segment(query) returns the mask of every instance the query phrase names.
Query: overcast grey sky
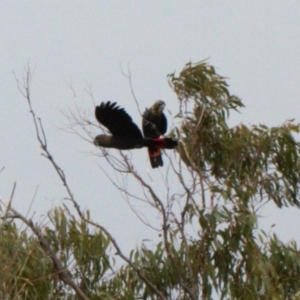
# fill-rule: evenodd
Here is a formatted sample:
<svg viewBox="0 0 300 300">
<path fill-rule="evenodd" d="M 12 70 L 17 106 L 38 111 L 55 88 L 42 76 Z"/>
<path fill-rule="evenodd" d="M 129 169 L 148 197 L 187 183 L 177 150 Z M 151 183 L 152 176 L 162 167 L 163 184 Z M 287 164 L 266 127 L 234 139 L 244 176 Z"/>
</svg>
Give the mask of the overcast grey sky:
<svg viewBox="0 0 300 300">
<path fill-rule="evenodd" d="M 0 1 L 0 142 L 0 168 L 5 165 L 5 169 L 0 175 L 0 197 L 8 200 L 14 181 L 18 181 L 14 205 L 22 213 L 26 212 L 38 185 L 39 189 L 31 211 L 38 211 L 34 217 L 36 221 L 66 195 L 60 182 L 48 161 L 39 155 L 41 151 L 36 141 L 31 117 L 26 102 L 17 90 L 13 72 L 20 78 L 27 63 L 35 70 L 31 88 L 33 105 L 37 114 L 42 118 L 48 139 L 49 147 L 57 161 L 65 171 L 76 198 L 80 205 L 91 210 L 93 218 L 108 228 L 127 250 L 140 243 L 142 238 L 150 238 L 156 235 L 138 221 L 120 194 L 112 186 L 99 168 L 102 161 L 85 153 L 98 150 L 79 138 L 58 129 L 63 121 L 61 111 L 78 105 L 85 111 L 93 114 L 93 102 L 84 89 L 91 87 L 96 103 L 108 100 L 116 101 L 128 111 L 139 125 L 140 117 L 131 94 L 127 78 L 122 73 L 121 67 L 126 70 L 129 63 L 135 93 L 143 110 L 157 99 L 163 99 L 172 113 L 176 113 L 176 97 L 168 85 L 166 75 L 175 71 L 179 72 L 188 61 L 197 62 L 207 58 L 220 74 L 229 77 L 230 91 L 242 99 L 246 107 L 229 122 L 233 125 L 242 122 L 248 125 L 262 123 L 272 126 L 281 124 L 287 119 L 295 118 L 299 123 L 300 101 L 299 79 L 300 67 L 300 1 L 195 1 L 128 1 L 10 1 Z M 262 210 L 264 228 L 269 229 L 271 223 L 276 223 L 275 231 L 286 241 L 293 238 L 298 239 L 299 217 L 300 211 L 295 209 L 276 209 L 272 205 Z M 158 179 L 151 183 L 156 187 L 165 170 L 150 170 L 146 151 L 134 152 L 134 157 L 143 171 Z M 69 87 L 71 83 L 76 92 L 76 100 Z M 172 116 L 167 113 L 168 121 L 172 124 Z M 158 217 L 150 211 L 148 218 Z"/>
</svg>

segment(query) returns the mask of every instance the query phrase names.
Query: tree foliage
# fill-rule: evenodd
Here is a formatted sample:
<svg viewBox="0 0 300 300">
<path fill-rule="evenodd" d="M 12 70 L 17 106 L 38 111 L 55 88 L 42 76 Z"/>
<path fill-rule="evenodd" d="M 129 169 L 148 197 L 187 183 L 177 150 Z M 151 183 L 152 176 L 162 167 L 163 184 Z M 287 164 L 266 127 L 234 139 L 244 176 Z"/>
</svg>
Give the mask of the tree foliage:
<svg viewBox="0 0 300 300">
<path fill-rule="evenodd" d="M 155 247 L 148 248 L 144 245 L 125 254 L 109 231 L 100 224 L 90 218 L 88 211 L 82 211 L 72 193 L 63 171 L 56 163 L 48 148 L 42 124 L 38 122 L 31 105 L 30 90 L 30 70 L 27 70 L 24 82 L 18 82 L 18 87 L 29 103 L 39 143 L 64 185 L 77 214 L 72 214 L 66 205 L 48 212 L 48 225 L 35 224 L 14 209 L 12 203 L 8 203 L 2 219 L 0 242 L 0 299 L 97 299 L 270 299 L 299 299 L 300 255 L 295 240 L 285 244 L 279 240 L 276 234 L 268 235 L 258 227 L 258 213 L 261 206 L 268 202 L 273 202 L 280 208 L 284 206 L 300 206 L 299 195 L 300 169 L 299 158 L 299 144 L 293 136 L 299 131 L 299 125 L 289 121 L 278 127 L 269 127 L 261 124 L 248 127 L 242 124 L 230 128 L 228 122 L 232 112 L 237 112 L 244 107 L 241 99 L 230 93 L 226 78 L 216 73 L 214 67 L 203 61 L 196 64 L 188 63 L 179 74 L 168 74 L 169 83 L 178 98 L 177 125 L 169 134 L 179 139 L 180 144 L 174 157 L 169 156 L 170 171 L 168 175 L 178 182 L 177 190 L 172 189 L 165 183 L 167 197 L 163 200 L 143 175 L 137 172 L 129 158 L 122 152 L 117 156 L 102 149 L 103 157 L 115 172 L 136 181 L 142 190 L 139 199 L 158 212 L 161 218 L 160 240 Z M 82 119 L 80 124 L 85 132 L 91 121 Z M 126 188 L 114 184 L 129 197 L 134 197 Z M 16 218 L 27 225 L 26 231 L 17 226 Z"/>
</svg>

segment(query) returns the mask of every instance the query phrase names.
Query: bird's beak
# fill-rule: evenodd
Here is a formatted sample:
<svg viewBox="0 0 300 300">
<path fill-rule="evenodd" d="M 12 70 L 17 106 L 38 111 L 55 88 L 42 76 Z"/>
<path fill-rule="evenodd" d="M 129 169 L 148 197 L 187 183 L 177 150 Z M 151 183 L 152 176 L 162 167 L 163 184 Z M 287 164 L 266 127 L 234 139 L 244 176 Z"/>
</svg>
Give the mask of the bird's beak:
<svg viewBox="0 0 300 300">
<path fill-rule="evenodd" d="M 162 113 L 166 105 L 165 104 L 162 100 L 159 104 L 158 109 L 159 112 Z"/>
<path fill-rule="evenodd" d="M 97 137 L 95 137 L 93 141 L 93 143 L 95 146 L 99 146 L 99 143 Z"/>
</svg>

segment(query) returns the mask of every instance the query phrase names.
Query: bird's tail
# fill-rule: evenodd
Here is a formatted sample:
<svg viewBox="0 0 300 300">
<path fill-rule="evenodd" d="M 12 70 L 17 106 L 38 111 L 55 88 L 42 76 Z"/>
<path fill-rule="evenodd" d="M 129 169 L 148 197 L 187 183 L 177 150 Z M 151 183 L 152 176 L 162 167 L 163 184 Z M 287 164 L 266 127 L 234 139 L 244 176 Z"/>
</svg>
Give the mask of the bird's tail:
<svg viewBox="0 0 300 300">
<path fill-rule="evenodd" d="M 152 139 L 156 147 L 160 149 L 174 149 L 177 145 L 178 147 L 178 141 L 171 138 L 154 138 L 156 139 Z"/>
<path fill-rule="evenodd" d="M 161 166 L 163 166 L 163 162 L 161 153 L 161 149 L 174 149 L 177 145 L 178 147 L 178 141 L 174 140 L 171 138 L 155 138 L 153 139 L 145 139 L 145 143 L 148 147 L 149 158 L 151 163 L 152 168 L 157 168 Z"/>
<path fill-rule="evenodd" d="M 163 166 L 163 162 L 162 158 L 161 151 L 159 148 L 155 147 L 149 147 L 148 149 L 149 157 L 152 168 L 157 168 L 161 166 Z"/>
</svg>

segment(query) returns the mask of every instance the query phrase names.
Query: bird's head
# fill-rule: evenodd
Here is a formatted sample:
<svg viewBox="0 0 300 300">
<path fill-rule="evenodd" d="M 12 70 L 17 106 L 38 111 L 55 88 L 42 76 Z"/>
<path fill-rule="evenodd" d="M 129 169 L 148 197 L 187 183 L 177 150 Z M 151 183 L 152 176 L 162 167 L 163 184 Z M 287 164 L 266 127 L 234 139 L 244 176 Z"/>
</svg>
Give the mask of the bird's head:
<svg viewBox="0 0 300 300">
<path fill-rule="evenodd" d="M 95 137 L 93 141 L 93 144 L 96 146 L 106 147 L 110 147 L 112 136 L 103 135 L 99 135 Z"/>
<path fill-rule="evenodd" d="M 165 107 L 166 106 L 164 101 L 160 100 L 158 100 L 153 104 L 152 109 L 152 110 L 155 115 L 160 114 L 162 113 Z"/>
</svg>

